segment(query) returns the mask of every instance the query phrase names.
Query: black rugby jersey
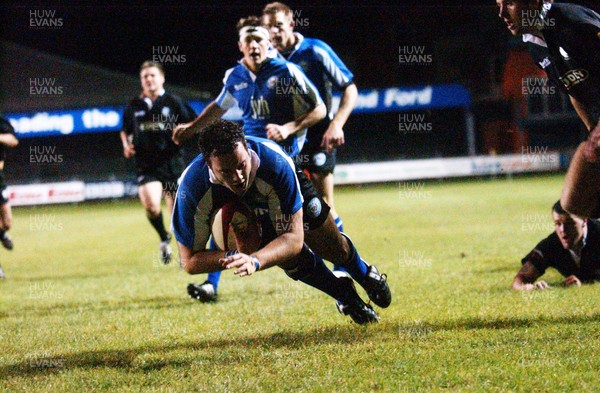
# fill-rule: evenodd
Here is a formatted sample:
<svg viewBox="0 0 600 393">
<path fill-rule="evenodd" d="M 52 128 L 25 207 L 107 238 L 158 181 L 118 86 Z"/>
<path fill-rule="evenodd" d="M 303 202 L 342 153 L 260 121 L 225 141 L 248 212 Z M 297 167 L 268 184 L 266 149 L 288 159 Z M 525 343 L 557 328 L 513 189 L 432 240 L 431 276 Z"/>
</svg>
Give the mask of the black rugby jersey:
<svg viewBox="0 0 600 393">
<path fill-rule="evenodd" d="M 564 92 L 584 104 L 592 116 L 593 123 L 600 121 L 600 15 L 592 10 L 575 4 L 558 3 L 544 5 L 539 21 L 546 46 L 534 39 L 530 41 L 525 34 L 524 39 L 529 41 L 528 48 L 537 66 L 543 69 L 547 74 L 549 79 Z"/>
<path fill-rule="evenodd" d="M 540 242 L 526 257 L 522 259 L 522 263 L 531 262 L 542 275 L 548 267 L 552 267 L 556 269 L 565 277 L 572 275 L 576 276 L 582 281 L 591 281 L 600 280 L 600 222 L 596 220 L 587 220 L 587 234 L 584 247 L 582 248 L 580 261 L 578 265 L 569 250 L 564 249 L 556 232 L 554 232 L 545 239 Z"/>
<path fill-rule="evenodd" d="M 156 167 L 165 162 L 181 155 L 179 147 L 171 140 L 172 133 L 177 124 L 190 122 L 195 119 L 196 113 L 177 96 L 164 93 L 153 102 L 151 108 L 143 97 L 137 97 L 131 100 L 124 113 L 123 119 L 123 129 L 127 135 L 132 135 L 137 167 L 142 169 Z"/>
</svg>

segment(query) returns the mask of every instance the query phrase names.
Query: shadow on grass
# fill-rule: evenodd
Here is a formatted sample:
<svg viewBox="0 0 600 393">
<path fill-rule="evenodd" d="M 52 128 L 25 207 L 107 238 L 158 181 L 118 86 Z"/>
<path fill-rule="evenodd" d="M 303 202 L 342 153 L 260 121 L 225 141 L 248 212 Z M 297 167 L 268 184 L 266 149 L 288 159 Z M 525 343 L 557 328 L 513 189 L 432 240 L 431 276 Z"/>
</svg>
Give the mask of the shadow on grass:
<svg viewBox="0 0 600 393">
<path fill-rule="evenodd" d="M 119 276 L 113 272 L 105 272 L 107 273 L 79 274 L 70 274 L 55 276 L 44 276 L 34 277 L 36 276 L 17 277 L 11 278 L 11 281 L 36 282 L 53 281 L 71 280 L 94 279 L 99 277 L 114 276 Z"/>
<path fill-rule="evenodd" d="M 197 304 L 190 299 L 181 297 L 156 297 L 140 299 L 107 300 L 84 302 L 75 302 L 54 304 L 50 304 L 42 306 L 38 304 L 19 308 L 18 311 L 13 311 L 6 313 L 0 313 L 0 319 L 10 317 L 20 317 L 30 315 L 40 317 L 56 314 L 65 311 L 76 311 L 80 312 L 91 311 L 113 311 L 117 310 L 121 311 L 147 309 L 158 309 L 182 307 L 191 307 Z"/>
<path fill-rule="evenodd" d="M 216 355 L 201 354 L 205 357 L 209 355 L 211 364 L 217 367 L 228 367 L 231 363 L 231 356 L 223 356 L 229 352 L 236 353 L 250 351 L 263 352 L 281 348 L 290 349 L 307 349 L 311 347 L 325 344 L 356 345 L 371 341 L 384 342 L 400 342 L 416 338 L 420 340 L 437 331 L 519 328 L 540 324 L 576 324 L 596 322 L 600 321 L 600 312 L 585 316 L 543 317 L 527 319 L 508 318 L 492 319 L 483 319 L 479 318 L 450 320 L 435 324 L 424 321 L 417 321 L 404 323 L 392 322 L 364 327 L 359 327 L 352 324 L 312 329 L 304 332 L 284 331 L 271 334 L 250 336 L 244 339 L 236 338 L 187 342 L 163 345 L 145 345 L 134 348 L 115 350 L 88 351 L 62 354 L 57 356 L 30 358 L 25 361 L 0 367 L 0 380 L 18 377 L 51 374 L 73 369 L 115 368 L 143 372 L 159 370 L 167 366 L 188 367 L 196 360 L 169 359 L 167 355 L 161 360 L 138 360 L 139 356 L 156 355 L 181 350 L 205 351 L 217 351 Z"/>
</svg>

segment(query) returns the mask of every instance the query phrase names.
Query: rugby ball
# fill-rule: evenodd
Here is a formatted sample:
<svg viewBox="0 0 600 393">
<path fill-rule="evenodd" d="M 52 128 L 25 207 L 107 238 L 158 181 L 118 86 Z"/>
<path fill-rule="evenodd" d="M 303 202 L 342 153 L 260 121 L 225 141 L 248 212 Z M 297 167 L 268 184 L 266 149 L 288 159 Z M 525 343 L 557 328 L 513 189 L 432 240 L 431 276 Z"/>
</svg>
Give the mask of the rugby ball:
<svg viewBox="0 0 600 393">
<path fill-rule="evenodd" d="M 261 233 L 259 224 L 255 215 L 249 207 L 243 203 L 238 201 L 229 203 L 225 205 L 215 213 L 212 223 L 212 233 L 214 241 L 219 249 L 224 251 L 237 250 L 246 254 L 250 254 L 258 250 L 261 242 Z"/>
</svg>

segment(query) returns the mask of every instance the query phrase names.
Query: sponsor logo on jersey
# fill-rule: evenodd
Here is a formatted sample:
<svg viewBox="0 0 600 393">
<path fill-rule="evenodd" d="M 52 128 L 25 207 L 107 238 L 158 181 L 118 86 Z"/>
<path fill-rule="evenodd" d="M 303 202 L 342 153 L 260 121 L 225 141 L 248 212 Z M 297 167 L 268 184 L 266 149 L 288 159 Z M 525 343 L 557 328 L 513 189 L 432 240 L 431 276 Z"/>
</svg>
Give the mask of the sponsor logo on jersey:
<svg viewBox="0 0 600 393">
<path fill-rule="evenodd" d="M 234 89 L 237 91 L 244 89 L 248 87 L 248 84 L 245 82 L 243 82 L 239 84 L 234 84 Z"/>
<path fill-rule="evenodd" d="M 164 117 L 168 117 L 170 113 L 170 108 L 168 107 L 163 107 L 161 112 Z"/>
<path fill-rule="evenodd" d="M 568 72 L 561 77 L 559 77 L 560 80 L 567 89 L 570 89 L 580 83 L 584 81 L 588 78 L 589 74 L 588 70 L 582 69 L 576 69 Z"/>
<path fill-rule="evenodd" d="M 267 81 L 267 86 L 269 89 L 273 89 L 276 87 L 277 83 L 277 79 L 279 79 L 275 76 L 271 76 Z"/>
<path fill-rule="evenodd" d="M 140 111 L 138 111 L 134 112 L 134 117 L 141 117 L 145 115 L 146 113 L 146 111 L 142 110 Z"/>
<path fill-rule="evenodd" d="M 267 101 L 266 101 L 262 96 L 258 99 L 251 98 L 252 117 L 255 119 L 262 119 L 266 118 L 270 116 L 270 109 Z"/>
<path fill-rule="evenodd" d="M 261 217 L 266 215 L 269 213 L 269 209 L 267 208 L 256 207 L 254 210 L 254 214 L 258 217 Z"/>
<path fill-rule="evenodd" d="M 545 57 L 540 63 L 539 61 L 540 66 L 544 69 L 546 69 L 551 63 L 550 59 L 547 57 Z"/>
</svg>

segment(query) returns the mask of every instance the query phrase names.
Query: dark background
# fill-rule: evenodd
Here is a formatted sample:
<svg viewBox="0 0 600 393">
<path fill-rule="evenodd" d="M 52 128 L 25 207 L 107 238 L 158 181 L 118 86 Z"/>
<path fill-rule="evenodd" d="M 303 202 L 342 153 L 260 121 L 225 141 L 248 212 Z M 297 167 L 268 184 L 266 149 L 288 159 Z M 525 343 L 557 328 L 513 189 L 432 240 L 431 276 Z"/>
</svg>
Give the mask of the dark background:
<svg viewBox="0 0 600 393">
<path fill-rule="evenodd" d="M 178 84 L 218 92 L 224 71 L 241 58 L 237 48 L 235 25 L 238 18 L 260 13 L 266 1 L 221 2 L 209 1 L 185 2 L 170 1 L 120 4 L 116 2 L 24 2 L 16 4 L 4 3 L 0 6 L 2 39 L 84 62 L 135 75 L 142 61 L 152 57 L 153 46 L 176 46 L 187 58 L 187 64 L 168 67 L 168 81 Z M 497 16 L 495 1 L 469 1 L 435 2 L 424 1 L 381 2 L 352 1 L 319 3 L 310 1 L 288 3 L 309 25 L 296 28 L 302 34 L 323 39 L 331 45 L 354 73 L 358 87 L 374 87 L 441 82 L 466 82 L 476 93 L 489 83 L 490 65 L 501 58 L 509 43 L 509 34 Z M 430 67 L 398 67 L 398 47 L 403 45 L 423 45 L 434 60 Z M 64 27 L 54 30 L 29 29 L 29 10 L 35 7 L 56 10 L 56 16 L 64 19 Z M 578 1 L 578 3 L 594 7 L 590 1 Z"/>
<path fill-rule="evenodd" d="M 330 1 L 325 4 L 318 2 L 287 2 L 307 24 L 295 29 L 304 35 L 322 39 L 332 47 L 353 72 L 358 89 L 462 82 L 472 92 L 476 113 L 499 113 L 507 109 L 488 105 L 488 100 L 499 100 L 499 80 L 508 49 L 521 44 L 519 39 L 512 38 L 499 18 L 494 0 L 437 2 L 408 0 L 400 2 Z M 166 64 L 167 82 L 216 95 L 221 89 L 224 72 L 241 57 L 237 47 L 236 21 L 241 17 L 260 14 L 267 1 L 193 2 L 161 1 L 139 3 L 95 2 L 26 2 L 0 4 L 0 33 L 2 40 L 137 77 L 139 66 L 143 61 L 152 58 L 152 48 L 159 46 L 177 46 L 186 59 L 184 64 Z M 433 133 L 403 136 L 398 131 L 397 113 L 378 115 L 352 115 L 346 126 L 347 145 L 339 151 L 340 162 L 348 162 L 467 155 L 462 110 L 427 112 L 427 118 L 433 125 Z M 104 178 L 132 176 L 132 163 L 122 159 L 118 134 L 112 133 L 92 136 L 62 137 L 29 140 L 11 153 L 15 177 L 30 180 L 65 179 L 84 177 Z M 62 166 L 32 166 L 20 159 L 32 144 L 54 145 L 68 157 Z M 37 30 L 29 28 L 30 9 L 56 9 L 56 17 L 64 19 L 61 29 Z M 434 61 L 426 65 L 401 65 L 398 61 L 399 46 L 421 46 Z M 600 5 L 591 1 L 573 1 L 599 11 Z"/>
</svg>

